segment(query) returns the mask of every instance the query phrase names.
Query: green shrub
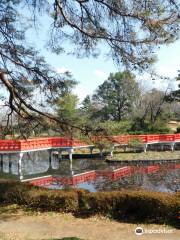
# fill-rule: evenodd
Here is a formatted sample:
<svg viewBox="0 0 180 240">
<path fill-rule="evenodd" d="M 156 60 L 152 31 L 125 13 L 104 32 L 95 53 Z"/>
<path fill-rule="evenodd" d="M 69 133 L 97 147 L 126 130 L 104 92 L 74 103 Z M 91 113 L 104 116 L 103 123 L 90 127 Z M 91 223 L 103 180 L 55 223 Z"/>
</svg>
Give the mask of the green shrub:
<svg viewBox="0 0 180 240">
<path fill-rule="evenodd" d="M 73 212 L 77 211 L 78 207 L 78 199 L 77 192 L 73 191 L 66 191 L 60 190 L 62 191 L 56 190 L 38 189 L 38 191 L 31 190 L 29 195 L 29 199 L 28 206 L 32 207 L 30 208 L 35 208 L 46 211 L 46 210 L 51 211 L 71 212 Z"/>
<path fill-rule="evenodd" d="M 129 147 L 138 149 L 143 147 L 143 143 L 141 139 L 135 138 L 133 139 L 131 139 L 128 143 Z"/>
<path fill-rule="evenodd" d="M 167 120 L 163 119 L 158 119 L 153 123 L 151 123 L 147 118 L 147 120 L 142 122 L 142 119 L 138 117 L 137 118 L 133 120 L 130 131 L 127 133 L 132 134 L 147 134 L 152 133 L 161 134 L 170 133 L 171 131 L 167 124 Z"/>
<path fill-rule="evenodd" d="M 180 193 L 170 194 L 166 193 L 138 191 L 124 191 L 102 192 L 90 193 L 84 190 L 71 190 L 67 191 L 63 190 L 52 190 L 35 187 L 25 184 L 13 182 L 0 182 L 0 203 L 6 203 L 24 205 L 25 207 L 37 210 L 46 211 L 71 212 L 80 215 L 92 215 L 99 214 L 123 221 L 140 222 L 166 223 L 176 225 L 180 224 L 178 217 L 180 206 Z"/>
<path fill-rule="evenodd" d="M 180 200 L 172 195 L 167 194 L 163 193 L 141 192 L 128 191 L 124 192 L 104 192 L 84 194 L 83 193 L 81 202 L 85 203 L 81 207 L 82 211 L 85 211 L 90 214 L 100 214 L 107 215 L 120 220 L 134 220 L 150 222 L 157 222 L 162 223 L 170 221 L 173 222 L 177 222 L 178 219 L 176 217 L 178 212 L 178 208 L 180 208 Z"/>
<path fill-rule="evenodd" d="M 116 122 L 118 121 L 113 121 L 107 120 L 109 121 L 102 122 L 99 124 L 99 128 L 105 129 L 108 134 L 108 135 L 112 135 L 127 134 L 131 128 L 132 123 L 130 122 L 132 121 L 124 121 Z"/>
<path fill-rule="evenodd" d="M 22 184 L 18 183 L 15 181 L 6 181 L 0 180 L 0 193 L 1 191 L 0 198 L 0 203 L 9 203 L 24 204 L 28 198 L 29 194 L 29 192 L 32 188 L 32 186 L 26 184 Z M 34 189 L 37 189 L 35 186 Z"/>
<path fill-rule="evenodd" d="M 45 211 L 53 211 L 72 212 L 77 211 L 78 207 L 78 196 L 76 191 L 54 190 L 46 189 L 32 186 L 28 184 L 24 184 L 16 182 L 0 182 L 0 193 L 1 191 L 0 199 L 0 203 L 13 203 L 26 206 L 37 209 Z"/>
</svg>

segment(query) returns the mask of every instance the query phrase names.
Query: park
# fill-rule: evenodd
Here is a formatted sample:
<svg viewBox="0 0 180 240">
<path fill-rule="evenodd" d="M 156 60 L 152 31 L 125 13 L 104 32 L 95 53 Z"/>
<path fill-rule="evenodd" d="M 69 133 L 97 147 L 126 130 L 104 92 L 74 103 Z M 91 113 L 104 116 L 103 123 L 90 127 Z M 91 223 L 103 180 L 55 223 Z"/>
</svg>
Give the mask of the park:
<svg viewBox="0 0 180 240">
<path fill-rule="evenodd" d="M 131 0 L 127 1 L 87 0 L 7 0 L 0 1 L 0 240 L 134 240 L 138 239 L 147 240 L 180 240 L 180 70 L 179 62 L 180 40 L 179 1 L 163 0 L 141 1 Z"/>
</svg>

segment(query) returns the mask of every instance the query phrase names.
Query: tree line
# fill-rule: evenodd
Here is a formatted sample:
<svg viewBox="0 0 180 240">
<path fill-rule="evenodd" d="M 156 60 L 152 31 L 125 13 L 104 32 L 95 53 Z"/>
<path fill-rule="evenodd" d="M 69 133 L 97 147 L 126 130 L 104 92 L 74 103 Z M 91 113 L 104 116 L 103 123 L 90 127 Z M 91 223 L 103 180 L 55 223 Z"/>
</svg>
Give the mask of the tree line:
<svg viewBox="0 0 180 240">
<path fill-rule="evenodd" d="M 73 94 L 73 87 L 71 90 L 67 91 L 60 97 L 55 100 L 51 105 L 55 116 L 62 122 L 67 122 L 69 126 L 76 125 L 77 129 L 72 127 L 68 129 L 71 136 L 79 136 L 80 130 L 82 126 L 86 126 L 93 134 L 134 134 L 157 133 L 168 133 L 171 131 L 168 126 L 168 122 L 173 119 L 177 120 L 180 119 L 180 107 L 179 102 L 176 98 L 169 100 L 175 92 L 164 91 L 153 88 L 153 89 L 147 91 L 143 91 L 134 74 L 128 71 L 124 71 L 122 72 L 110 73 L 109 77 L 96 89 L 92 95 L 87 95 L 82 102 L 80 102 L 77 95 Z M 60 125 L 58 129 L 58 124 L 53 124 L 52 130 L 55 132 L 59 131 L 60 134 L 65 134 Z"/>
<path fill-rule="evenodd" d="M 56 134 L 75 136 L 79 136 L 82 132 L 81 130 L 84 125 L 87 129 L 87 133 L 96 134 L 134 134 L 157 133 L 167 133 L 171 131 L 168 127 L 168 123 L 171 119 L 180 120 L 180 104 L 178 96 L 179 90 L 174 91 L 160 90 L 153 88 L 151 90 L 145 91 L 142 89 L 141 85 L 137 80 L 135 75 L 129 71 L 124 71 L 122 72 L 110 73 L 109 77 L 96 89 L 92 95 L 87 95 L 82 102 L 79 101 L 78 96 L 73 93 L 74 87 L 78 84 L 74 80 L 73 84 L 68 84 L 62 93 L 49 102 L 52 114 L 58 119 L 58 122 L 54 122 L 49 119 L 36 125 L 33 130 L 27 126 L 26 121 L 19 121 L 17 114 L 13 115 L 13 122 L 11 128 L 7 129 L 4 125 L 4 134 L 12 134 L 14 131 L 20 135 L 27 134 L 27 135 Z M 67 123 L 68 129 L 67 127 L 63 129 L 61 122 Z"/>
<path fill-rule="evenodd" d="M 2 0 L 0 3 L 0 85 L 1 89 L 0 93 L 1 101 L 5 115 L 5 131 L 9 132 L 12 127 L 12 122 L 17 125 L 18 130 L 24 136 L 36 129 L 47 124 L 58 125 L 61 131 L 71 131 L 71 129 L 81 130 L 85 134 L 92 130 L 92 126 L 79 124 L 73 121 L 66 121 L 64 117 L 57 117 L 51 109 L 52 105 L 76 84 L 70 73 L 61 74 L 57 74 L 40 53 L 27 39 L 28 31 L 40 28 L 39 33 L 41 34 L 41 25 L 45 18 L 49 29 L 46 41 L 46 48 L 54 53 L 59 54 L 63 52 L 74 54 L 78 57 L 85 57 L 92 56 L 97 57 L 100 53 L 99 44 L 104 44 L 108 50 L 107 53 L 118 66 L 123 66 L 128 70 L 148 71 L 156 59 L 155 52 L 163 45 L 172 43 L 178 39 L 179 33 L 179 3 L 175 0 L 153 0 L 149 1 L 139 0 L 120 1 L 98 0 L 55 0 L 51 1 L 45 0 Z M 104 107 L 95 113 L 97 119 L 103 117 L 103 121 L 107 120 L 122 119 L 127 118 L 127 110 L 131 111 L 130 105 L 129 92 L 124 96 L 124 100 L 116 98 L 115 102 L 117 103 L 119 110 L 111 111 L 114 107 L 114 103 L 106 99 Z M 93 95 L 93 109 L 95 101 L 97 110 L 102 97 L 98 93 Z M 103 87 L 108 92 L 108 86 L 111 81 L 106 81 Z M 34 99 L 34 93 L 40 95 L 38 101 Z M 107 93 L 110 99 L 111 93 Z"/>
</svg>

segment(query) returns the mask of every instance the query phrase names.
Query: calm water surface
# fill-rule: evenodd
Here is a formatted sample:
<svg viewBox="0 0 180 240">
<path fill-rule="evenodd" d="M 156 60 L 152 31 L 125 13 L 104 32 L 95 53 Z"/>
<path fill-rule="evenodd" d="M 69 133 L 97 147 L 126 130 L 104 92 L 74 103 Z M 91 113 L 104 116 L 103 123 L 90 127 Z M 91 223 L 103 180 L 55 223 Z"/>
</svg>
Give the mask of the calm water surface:
<svg viewBox="0 0 180 240">
<path fill-rule="evenodd" d="M 93 192 L 98 191 L 107 191 L 128 189 L 137 190 L 143 189 L 149 191 L 175 192 L 180 190 L 180 160 L 172 163 L 164 163 L 154 164 L 150 163 L 128 164 L 114 163 L 110 164 L 101 159 L 73 159 L 72 163 L 68 159 L 59 160 L 55 154 L 50 156 L 49 151 L 39 151 L 24 154 L 22 161 L 22 168 L 18 169 L 18 154 L 7 155 L 3 155 L 3 164 L 0 169 L 0 178 L 18 179 L 22 181 L 27 181 L 35 185 L 53 189 L 60 189 L 69 187 L 76 188 L 83 188 Z M 12 164 L 9 164 L 11 160 Z"/>
</svg>

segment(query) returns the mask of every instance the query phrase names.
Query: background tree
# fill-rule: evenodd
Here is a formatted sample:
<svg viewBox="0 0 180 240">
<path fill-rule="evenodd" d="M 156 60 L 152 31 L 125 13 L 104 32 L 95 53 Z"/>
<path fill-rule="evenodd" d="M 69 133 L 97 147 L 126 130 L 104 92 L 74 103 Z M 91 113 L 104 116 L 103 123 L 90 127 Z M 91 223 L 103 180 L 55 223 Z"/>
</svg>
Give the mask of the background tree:
<svg viewBox="0 0 180 240">
<path fill-rule="evenodd" d="M 85 117 L 87 121 L 90 120 L 90 122 L 93 118 L 93 116 L 96 111 L 96 109 L 90 96 L 88 94 L 84 99 L 81 104 L 80 110 L 84 117 Z"/>
<path fill-rule="evenodd" d="M 75 95 L 71 93 L 68 93 L 63 96 L 59 98 L 56 104 L 56 108 L 57 112 L 59 118 L 63 121 L 71 122 L 72 123 L 77 121 L 79 117 L 78 112 L 78 97 Z"/>
<path fill-rule="evenodd" d="M 73 126 L 71 125 L 76 124 L 77 128 L 79 126 L 80 128 L 81 122 L 80 113 L 78 107 L 78 103 L 79 101 L 77 96 L 71 93 L 66 93 L 56 101 L 56 106 L 55 106 L 58 119 L 63 122 L 67 122 L 67 124 L 68 126 Z M 71 127 L 67 130 L 69 130 L 69 135 L 70 133 L 72 137 L 73 135 L 74 129 Z"/>
<path fill-rule="evenodd" d="M 168 96 L 168 100 L 171 101 L 180 101 L 180 70 L 178 70 L 178 77 L 177 75 L 176 80 L 178 83 L 178 89 L 175 89 L 177 90 L 170 92 L 172 93 Z"/>
<path fill-rule="evenodd" d="M 134 115 L 133 119 L 134 125 L 133 123 L 132 129 L 133 131 L 152 132 L 168 132 L 169 130 L 167 126 L 168 121 L 173 117 L 173 112 L 171 106 L 171 104 L 167 103 L 166 98 L 168 94 L 167 91 L 161 91 L 156 89 L 152 89 L 152 90 L 147 92 L 139 98 L 138 104 L 136 106 L 134 110 Z"/>
<path fill-rule="evenodd" d="M 96 105 L 98 110 L 96 114 L 99 119 L 104 120 L 109 120 L 120 121 L 124 118 L 132 111 L 134 101 L 139 97 L 140 91 L 138 85 L 138 84 L 135 80 L 135 76 L 129 72 L 127 71 L 123 71 L 125 72 L 120 72 L 113 74 L 111 73 L 108 79 L 103 84 L 99 86 L 96 92 L 93 96 L 93 101 L 94 101 Z"/>
<path fill-rule="evenodd" d="M 134 0 L 126 1 L 88 0 L 90 1 L 70 0 L 55 0 L 51 1 L 45 0 L 2 0 L 0 3 L 0 80 L 3 91 L 7 90 L 5 104 L 10 110 L 7 115 L 7 126 L 9 123 L 9 118 L 14 113 L 29 124 L 34 122 L 33 126 L 41 123 L 43 118 L 48 118 L 59 123 L 64 129 L 68 122 L 60 122 L 60 119 L 54 116 L 45 103 L 51 101 L 59 95 L 66 87 L 67 80 L 72 81 L 67 75 L 58 75 L 52 69 L 32 46 L 27 43 L 26 39 L 28 27 L 34 27 L 41 17 L 46 17 L 49 21 L 49 25 L 52 26 L 50 40 L 48 44 L 49 48 L 57 53 L 61 52 L 64 40 L 66 44 L 69 41 L 74 48 L 71 52 L 81 55 L 88 55 L 92 54 L 96 57 L 98 52 L 97 47 L 99 42 L 103 42 L 109 46 L 109 50 L 114 60 L 129 67 L 145 69 L 154 61 L 153 51 L 160 45 L 175 41 L 177 39 L 179 31 L 179 10 L 178 1 L 165 0 L 139 1 Z M 34 93 L 41 97 L 43 101 L 34 101 Z"/>
</svg>

